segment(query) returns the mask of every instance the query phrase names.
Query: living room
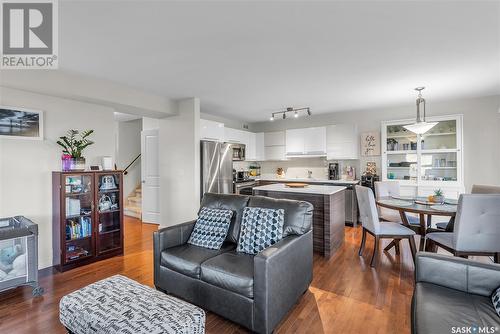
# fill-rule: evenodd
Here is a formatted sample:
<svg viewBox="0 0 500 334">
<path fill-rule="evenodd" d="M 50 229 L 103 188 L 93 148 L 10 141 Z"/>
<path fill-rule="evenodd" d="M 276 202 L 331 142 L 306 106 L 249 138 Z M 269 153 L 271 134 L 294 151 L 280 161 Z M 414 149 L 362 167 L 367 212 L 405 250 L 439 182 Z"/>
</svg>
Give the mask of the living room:
<svg viewBox="0 0 500 334">
<path fill-rule="evenodd" d="M 39 5 L 2 0 L 2 60 L 0 72 L 0 332 L 27 333 L 120 333 L 128 327 L 133 333 L 238 333 L 242 332 L 357 333 L 367 331 L 390 333 L 422 333 L 497 332 L 500 327 L 500 275 L 498 239 L 500 235 L 500 176 L 496 167 L 500 157 L 500 3 L 496 1 L 319 1 L 220 2 L 214 1 L 41 1 Z"/>
</svg>

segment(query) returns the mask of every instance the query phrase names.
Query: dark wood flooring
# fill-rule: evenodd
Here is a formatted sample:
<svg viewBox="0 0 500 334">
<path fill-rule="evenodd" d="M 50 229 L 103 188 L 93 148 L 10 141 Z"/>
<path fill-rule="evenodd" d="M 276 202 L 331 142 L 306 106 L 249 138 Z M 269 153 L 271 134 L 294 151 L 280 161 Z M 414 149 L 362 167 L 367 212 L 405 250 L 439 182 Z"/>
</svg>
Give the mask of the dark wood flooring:
<svg viewBox="0 0 500 334">
<path fill-rule="evenodd" d="M 345 243 L 331 259 L 327 260 L 316 254 L 314 260 L 314 280 L 309 290 L 276 330 L 280 333 L 409 333 L 410 323 L 410 304 L 413 286 L 414 268 L 408 244 L 403 242 L 400 256 L 395 256 L 394 250 L 381 253 L 377 268 L 373 269 L 369 265 L 372 238 L 368 237 L 365 253 L 362 258 L 357 255 L 362 229 L 345 227 Z M 25 287 L 12 290 L 0 294 L 0 333 L 66 333 L 58 318 L 58 305 L 61 297 L 88 284 L 115 274 L 122 274 L 141 283 L 153 286 L 152 233 L 158 228 L 154 225 L 143 224 L 138 220 L 126 217 L 125 224 L 125 255 L 113 258 L 62 273 L 49 274 L 41 279 L 41 285 L 46 289 L 43 297 L 31 298 L 31 288 Z M 206 333 L 246 333 L 245 329 L 212 313 L 207 313 Z M 389 241 L 383 240 L 381 250 Z"/>
</svg>

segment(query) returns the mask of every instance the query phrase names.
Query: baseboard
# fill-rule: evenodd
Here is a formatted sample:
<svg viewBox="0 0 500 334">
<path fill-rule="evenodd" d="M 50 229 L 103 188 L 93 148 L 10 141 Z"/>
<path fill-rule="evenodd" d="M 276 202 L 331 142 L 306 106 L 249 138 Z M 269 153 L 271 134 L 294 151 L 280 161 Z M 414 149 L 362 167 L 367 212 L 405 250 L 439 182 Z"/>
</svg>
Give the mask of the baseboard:
<svg viewBox="0 0 500 334">
<path fill-rule="evenodd" d="M 39 280 L 41 278 L 50 276 L 58 272 L 55 266 L 51 266 L 41 269 L 38 270 L 38 276 Z"/>
</svg>

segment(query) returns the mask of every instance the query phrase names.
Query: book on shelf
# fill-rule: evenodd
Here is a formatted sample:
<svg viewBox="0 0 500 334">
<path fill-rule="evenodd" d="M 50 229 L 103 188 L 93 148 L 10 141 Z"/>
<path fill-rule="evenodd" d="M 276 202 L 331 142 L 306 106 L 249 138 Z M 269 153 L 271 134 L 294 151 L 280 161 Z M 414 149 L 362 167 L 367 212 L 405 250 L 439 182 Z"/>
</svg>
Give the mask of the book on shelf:
<svg viewBox="0 0 500 334">
<path fill-rule="evenodd" d="M 91 221 L 90 217 L 80 217 L 79 220 L 74 219 L 67 221 L 66 226 L 66 240 L 73 240 L 83 238 L 91 235 Z"/>
</svg>

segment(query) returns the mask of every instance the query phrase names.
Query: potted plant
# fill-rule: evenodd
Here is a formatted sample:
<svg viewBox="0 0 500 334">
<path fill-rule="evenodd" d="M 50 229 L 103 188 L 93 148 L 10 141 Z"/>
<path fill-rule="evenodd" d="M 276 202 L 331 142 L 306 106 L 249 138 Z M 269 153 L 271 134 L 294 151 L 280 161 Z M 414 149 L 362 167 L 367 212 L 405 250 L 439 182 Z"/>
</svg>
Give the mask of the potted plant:
<svg viewBox="0 0 500 334">
<path fill-rule="evenodd" d="M 80 133 L 78 130 L 70 129 L 66 136 L 59 137 L 57 144 L 63 148 L 63 154 L 62 158 L 63 162 L 63 171 L 69 170 L 74 171 L 79 171 L 85 169 L 85 159 L 82 155 L 82 151 L 86 148 L 95 143 L 87 138 L 95 131 L 93 130 L 85 130 Z"/>
<path fill-rule="evenodd" d="M 433 201 L 437 203 L 444 203 L 445 197 L 444 199 L 443 191 L 440 189 L 438 189 L 434 191 Z"/>
</svg>

